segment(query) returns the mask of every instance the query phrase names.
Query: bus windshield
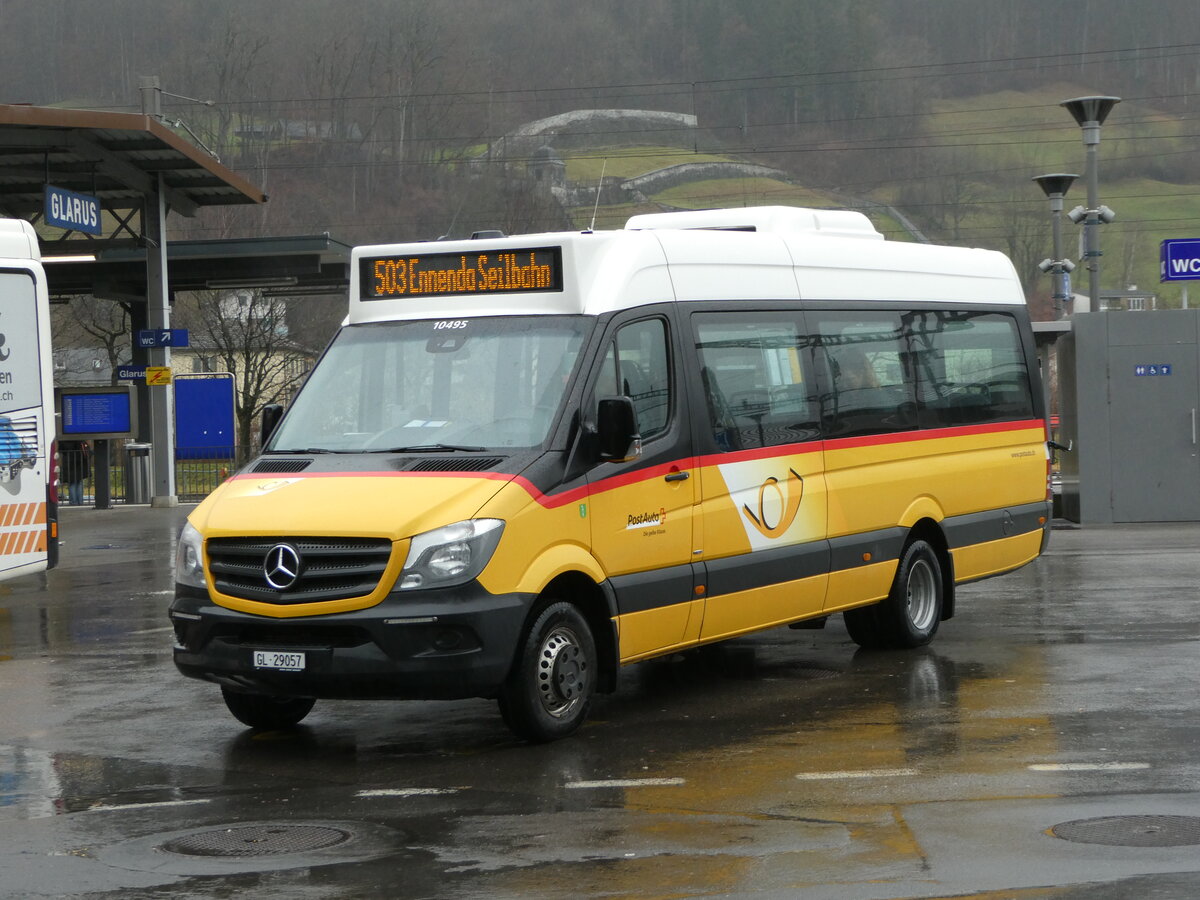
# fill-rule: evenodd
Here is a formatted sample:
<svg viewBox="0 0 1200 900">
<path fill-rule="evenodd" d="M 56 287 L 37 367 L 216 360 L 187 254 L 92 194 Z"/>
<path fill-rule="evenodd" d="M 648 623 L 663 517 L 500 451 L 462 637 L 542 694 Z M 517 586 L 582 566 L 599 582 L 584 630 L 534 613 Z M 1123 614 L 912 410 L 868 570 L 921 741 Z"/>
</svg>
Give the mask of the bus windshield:
<svg viewBox="0 0 1200 900">
<path fill-rule="evenodd" d="M 268 445 L 267 452 L 443 452 L 539 446 L 546 439 L 579 356 L 591 320 L 574 316 L 503 317 L 366 323 L 344 327 L 315 368 Z"/>
</svg>

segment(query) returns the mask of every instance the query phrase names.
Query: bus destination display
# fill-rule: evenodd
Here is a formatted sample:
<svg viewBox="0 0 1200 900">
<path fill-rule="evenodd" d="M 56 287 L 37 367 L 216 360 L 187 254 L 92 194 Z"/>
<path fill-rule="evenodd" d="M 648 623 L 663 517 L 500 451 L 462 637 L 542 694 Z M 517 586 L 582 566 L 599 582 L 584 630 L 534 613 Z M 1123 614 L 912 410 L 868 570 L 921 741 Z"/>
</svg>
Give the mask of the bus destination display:
<svg viewBox="0 0 1200 900">
<path fill-rule="evenodd" d="M 560 247 L 477 252 L 462 252 L 364 258 L 360 261 L 360 280 L 364 299 L 406 298 L 450 295 L 561 291 L 563 286 Z"/>
</svg>

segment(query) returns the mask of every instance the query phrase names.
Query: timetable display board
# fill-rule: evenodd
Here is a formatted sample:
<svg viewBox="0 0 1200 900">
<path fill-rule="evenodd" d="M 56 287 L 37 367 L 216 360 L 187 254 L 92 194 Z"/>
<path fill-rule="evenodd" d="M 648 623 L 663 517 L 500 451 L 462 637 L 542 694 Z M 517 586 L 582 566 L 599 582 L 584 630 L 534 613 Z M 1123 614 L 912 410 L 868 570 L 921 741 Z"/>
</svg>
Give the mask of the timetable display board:
<svg viewBox="0 0 1200 900">
<path fill-rule="evenodd" d="M 136 429 L 136 412 L 131 389 L 127 387 L 107 387 L 103 388 L 63 388 L 58 391 L 59 423 L 59 433 L 62 438 L 95 440 L 132 437 Z"/>
<path fill-rule="evenodd" d="M 490 249 L 481 251 L 374 256 L 360 259 L 360 287 L 363 300 L 431 297 L 446 295 L 478 295 L 557 291 L 563 290 L 562 255 L 560 246 L 512 249 Z"/>
</svg>

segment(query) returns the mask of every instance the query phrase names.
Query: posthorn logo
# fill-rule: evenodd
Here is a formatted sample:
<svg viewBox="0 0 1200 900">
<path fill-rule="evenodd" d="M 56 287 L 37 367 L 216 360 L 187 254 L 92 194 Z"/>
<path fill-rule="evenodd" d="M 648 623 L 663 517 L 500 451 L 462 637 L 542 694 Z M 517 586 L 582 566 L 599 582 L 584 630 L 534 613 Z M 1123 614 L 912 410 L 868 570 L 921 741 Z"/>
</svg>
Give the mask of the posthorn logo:
<svg viewBox="0 0 1200 900">
<path fill-rule="evenodd" d="M 268 585 L 277 590 L 285 590 L 293 586 L 299 577 L 301 568 L 301 561 L 298 551 L 289 544 L 283 543 L 274 546 L 266 554 L 263 561 L 263 568 L 265 579 Z"/>
<path fill-rule="evenodd" d="M 786 482 L 782 482 L 774 476 L 769 477 L 759 486 L 757 512 L 748 505 L 743 505 L 742 512 L 751 525 L 766 538 L 777 538 L 783 535 L 796 519 L 803 493 L 804 484 L 801 476 L 793 470 L 789 468 Z"/>
</svg>

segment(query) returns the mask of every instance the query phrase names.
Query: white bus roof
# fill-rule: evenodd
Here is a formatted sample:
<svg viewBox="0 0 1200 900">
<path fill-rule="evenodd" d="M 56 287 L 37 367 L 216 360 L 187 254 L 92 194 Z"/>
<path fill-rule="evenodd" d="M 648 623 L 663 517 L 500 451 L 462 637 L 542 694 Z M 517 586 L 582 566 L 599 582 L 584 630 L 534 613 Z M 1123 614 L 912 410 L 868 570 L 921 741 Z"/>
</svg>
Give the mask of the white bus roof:
<svg viewBox="0 0 1200 900">
<path fill-rule="evenodd" d="M 884 240 L 864 215 L 855 212 L 773 207 L 634 216 L 621 231 L 560 233 L 359 247 L 352 252 L 350 322 L 527 314 L 596 314 L 663 301 L 718 300 L 876 300 L 1021 305 L 1026 301 L 1011 262 L 1000 252 Z"/>
<path fill-rule="evenodd" d="M 23 259 L 40 260 L 40 251 L 36 233 L 32 225 L 27 220 L 0 218 L 0 257 L 11 259 Z"/>
</svg>

